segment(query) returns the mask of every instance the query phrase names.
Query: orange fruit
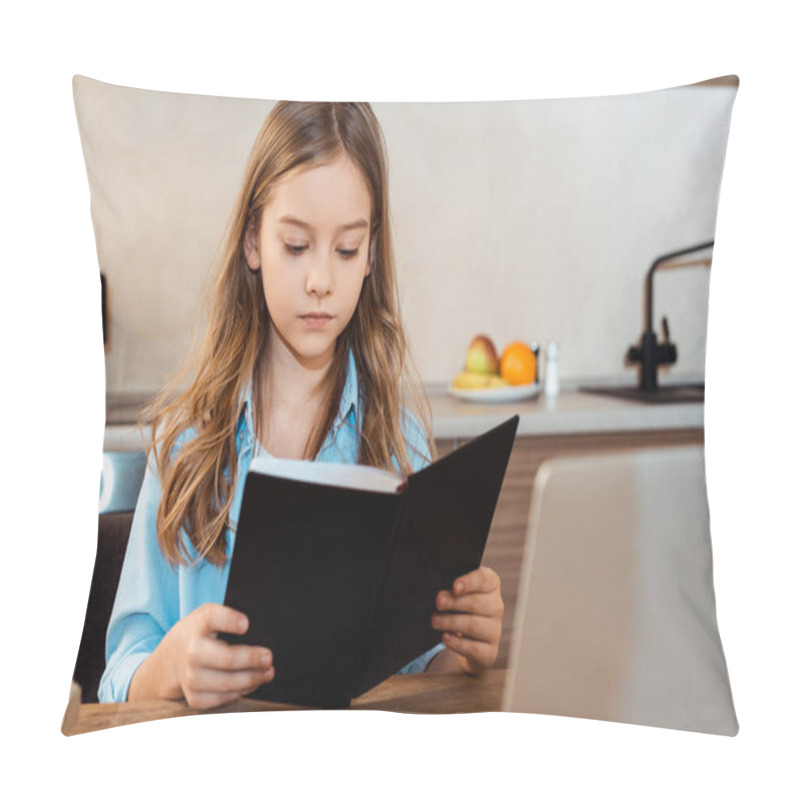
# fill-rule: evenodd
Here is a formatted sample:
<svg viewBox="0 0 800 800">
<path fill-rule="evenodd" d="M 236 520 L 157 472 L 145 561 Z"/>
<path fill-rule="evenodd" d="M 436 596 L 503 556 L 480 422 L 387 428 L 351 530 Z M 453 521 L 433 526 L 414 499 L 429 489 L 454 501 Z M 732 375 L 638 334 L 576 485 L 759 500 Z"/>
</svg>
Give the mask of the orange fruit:
<svg viewBox="0 0 800 800">
<path fill-rule="evenodd" d="M 523 385 L 532 383 L 536 375 L 536 358 L 529 346 L 519 341 L 514 341 L 505 348 L 501 357 L 500 366 L 500 376 L 512 385 Z"/>
</svg>

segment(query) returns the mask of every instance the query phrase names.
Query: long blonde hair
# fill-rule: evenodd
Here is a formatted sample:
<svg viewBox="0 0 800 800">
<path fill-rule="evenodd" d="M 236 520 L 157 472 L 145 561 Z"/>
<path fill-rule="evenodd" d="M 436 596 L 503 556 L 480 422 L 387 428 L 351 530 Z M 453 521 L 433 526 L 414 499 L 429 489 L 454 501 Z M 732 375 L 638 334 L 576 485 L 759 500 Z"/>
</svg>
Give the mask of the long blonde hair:
<svg viewBox="0 0 800 800">
<path fill-rule="evenodd" d="M 190 560 L 183 530 L 200 558 L 216 564 L 224 564 L 229 514 L 237 475 L 236 434 L 247 384 L 260 385 L 270 324 L 260 276 L 249 269 L 244 260 L 244 237 L 249 225 L 259 229 L 262 213 L 277 181 L 300 166 L 322 164 L 345 152 L 363 174 L 371 197 L 370 276 L 364 283 L 354 315 L 337 341 L 334 357 L 322 387 L 322 410 L 307 440 L 304 458 L 313 458 L 319 451 L 335 419 L 346 377 L 348 352 L 354 355 L 363 404 L 360 431 L 358 462 L 408 474 L 412 471 L 404 428 L 413 413 L 435 457 L 429 409 L 411 361 L 401 321 L 388 211 L 387 171 L 382 132 L 371 107 L 364 103 L 278 103 L 271 110 L 254 142 L 231 219 L 213 287 L 207 330 L 196 353 L 143 414 L 142 422 L 152 425 L 152 451 L 163 488 L 156 521 L 159 545 L 172 564 Z M 188 389 L 178 388 L 189 379 Z"/>
</svg>

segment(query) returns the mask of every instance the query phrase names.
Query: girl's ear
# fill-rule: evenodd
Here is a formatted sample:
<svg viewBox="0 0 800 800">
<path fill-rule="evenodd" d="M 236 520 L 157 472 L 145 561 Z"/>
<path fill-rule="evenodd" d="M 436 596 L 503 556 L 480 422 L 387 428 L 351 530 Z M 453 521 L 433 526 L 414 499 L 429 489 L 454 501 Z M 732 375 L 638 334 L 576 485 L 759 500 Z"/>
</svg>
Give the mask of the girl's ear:
<svg viewBox="0 0 800 800">
<path fill-rule="evenodd" d="M 258 244 L 255 226 L 252 219 L 247 225 L 243 242 L 243 249 L 245 258 L 248 268 L 256 273 L 261 267 L 260 254 L 258 248 Z"/>
</svg>

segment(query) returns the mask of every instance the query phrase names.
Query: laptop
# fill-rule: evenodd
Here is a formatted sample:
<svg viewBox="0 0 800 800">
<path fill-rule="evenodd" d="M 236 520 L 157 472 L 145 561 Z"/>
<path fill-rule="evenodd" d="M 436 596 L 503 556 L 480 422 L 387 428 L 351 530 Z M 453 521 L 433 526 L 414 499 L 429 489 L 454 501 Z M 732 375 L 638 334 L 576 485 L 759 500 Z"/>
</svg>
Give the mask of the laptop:
<svg viewBox="0 0 800 800">
<path fill-rule="evenodd" d="M 717 627 L 703 446 L 679 446 L 553 459 L 543 463 L 535 477 L 503 710 L 568 716 L 729 735 L 738 731 L 726 663 Z"/>
</svg>

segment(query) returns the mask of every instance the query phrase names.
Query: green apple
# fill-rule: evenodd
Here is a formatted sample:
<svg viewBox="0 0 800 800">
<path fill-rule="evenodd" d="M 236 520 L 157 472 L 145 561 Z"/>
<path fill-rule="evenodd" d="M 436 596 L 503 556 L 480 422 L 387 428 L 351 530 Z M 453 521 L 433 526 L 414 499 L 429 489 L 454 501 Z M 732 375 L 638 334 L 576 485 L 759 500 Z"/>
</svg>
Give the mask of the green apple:
<svg viewBox="0 0 800 800">
<path fill-rule="evenodd" d="M 485 335 L 478 335 L 472 341 L 467 351 L 465 369 L 469 372 L 483 374 L 493 374 L 497 373 L 499 365 L 499 361 L 496 349 L 491 339 Z"/>
</svg>

